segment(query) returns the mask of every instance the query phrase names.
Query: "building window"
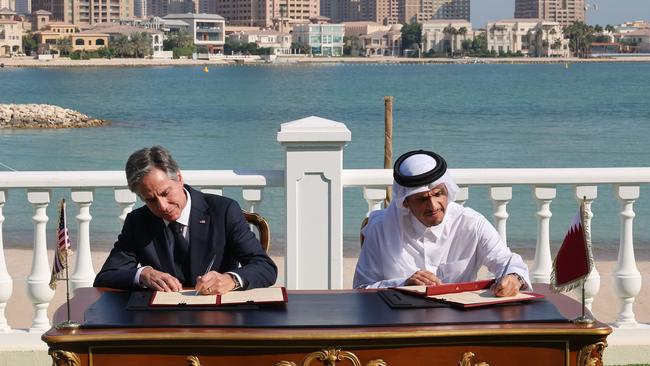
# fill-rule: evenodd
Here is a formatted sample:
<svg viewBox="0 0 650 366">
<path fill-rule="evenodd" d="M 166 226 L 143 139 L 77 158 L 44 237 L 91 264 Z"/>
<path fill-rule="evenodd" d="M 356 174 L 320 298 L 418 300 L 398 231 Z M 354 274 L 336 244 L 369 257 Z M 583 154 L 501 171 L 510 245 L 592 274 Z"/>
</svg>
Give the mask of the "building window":
<svg viewBox="0 0 650 366">
<path fill-rule="evenodd" d="M 76 39 L 75 41 L 75 45 L 79 46 L 83 46 L 84 44 L 84 40 L 82 39 Z"/>
</svg>

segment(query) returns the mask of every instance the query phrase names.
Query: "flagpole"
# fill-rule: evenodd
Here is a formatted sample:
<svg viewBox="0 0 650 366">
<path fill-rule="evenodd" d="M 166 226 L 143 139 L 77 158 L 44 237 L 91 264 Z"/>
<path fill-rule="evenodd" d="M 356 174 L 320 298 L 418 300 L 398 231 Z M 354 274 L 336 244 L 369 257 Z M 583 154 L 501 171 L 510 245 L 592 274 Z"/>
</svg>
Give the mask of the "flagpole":
<svg viewBox="0 0 650 366">
<path fill-rule="evenodd" d="M 581 316 L 573 320 L 574 324 L 586 325 L 590 325 L 594 323 L 594 321 L 591 317 L 587 316 L 585 311 L 586 307 L 585 302 L 585 283 L 588 279 L 586 278 L 582 280 L 581 289 L 581 308 L 582 306 Z M 586 231 L 586 225 L 584 225 L 585 211 L 586 198 L 587 197 L 583 196 L 583 201 L 581 207 L 581 220 Z"/>
<path fill-rule="evenodd" d="M 55 328 L 58 329 L 76 329 L 80 327 L 80 324 L 71 320 L 70 294 L 68 261 L 69 257 L 69 251 L 66 247 L 64 259 L 65 263 L 64 268 L 65 266 L 66 298 L 67 320 L 56 325 Z M 65 200 L 63 200 L 63 204 L 65 205 Z"/>
</svg>

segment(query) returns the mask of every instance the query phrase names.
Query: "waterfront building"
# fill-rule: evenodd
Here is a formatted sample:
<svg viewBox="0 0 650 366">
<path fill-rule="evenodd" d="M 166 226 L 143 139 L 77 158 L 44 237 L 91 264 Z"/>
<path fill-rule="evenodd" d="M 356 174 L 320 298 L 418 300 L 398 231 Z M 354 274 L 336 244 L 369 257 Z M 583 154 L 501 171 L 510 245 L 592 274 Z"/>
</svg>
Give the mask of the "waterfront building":
<svg viewBox="0 0 650 366">
<path fill-rule="evenodd" d="M 568 57 L 570 51 L 568 45 L 568 40 L 564 39 L 561 25 L 557 22 L 551 22 L 540 19 L 506 19 L 487 23 L 486 35 L 488 51 L 493 51 L 499 53 L 516 53 L 520 52 L 525 55 L 541 57 L 556 56 Z"/>
<path fill-rule="evenodd" d="M 35 34 L 38 45 L 38 54 L 48 54 L 52 51 L 58 52 L 57 44 L 59 40 L 68 38 L 77 31 L 76 26 L 70 23 L 58 22 L 50 22 L 45 11 L 40 11 L 37 20 L 37 21 L 32 24 L 37 24 L 39 30 Z"/>
<path fill-rule="evenodd" d="M 100 33 L 89 31 L 84 31 L 70 35 L 70 39 L 72 48 L 72 52 L 81 51 L 93 52 L 98 50 L 102 48 L 108 47 L 109 43 L 109 34 Z"/>
<path fill-rule="evenodd" d="M 427 52 L 431 50 L 436 53 L 442 53 L 453 54 L 462 51 L 462 42 L 473 38 L 472 31 L 472 27 L 471 23 L 463 19 L 455 19 L 453 20 L 432 20 L 422 23 L 422 35 L 423 51 Z"/>
<path fill-rule="evenodd" d="M 585 0 L 515 0 L 515 12 L 514 17 L 517 19 L 541 19 L 558 22 L 562 26 L 567 26 L 577 21 L 586 22 L 585 11 Z"/>
<path fill-rule="evenodd" d="M 78 26 L 106 22 L 118 21 L 120 19 L 133 17 L 134 0 L 32 0 L 32 8 L 39 10 L 46 10 L 52 13 L 52 19 L 55 20 L 73 24 Z"/>
<path fill-rule="evenodd" d="M 650 53 L 650 27 L 646 28 L 641 28 L 621 34 L 616 37 L 618 42 L 626 44 L 625 48 L 627 52 L 636 53 Z"/>
<path fill-rule="evenodd" d="M 0 19 L 0 57 L 4 56 L 8 56 L 13 54 L 22 53 L 22 27 L 20 22 L 18 21 L 6 19 Z"/>
<path fill-rule="evenodd" d="M 343 24 L 303 24 L 294 26 L 292 37 L 294 41 L 299 44 L 308 46 L 310 50 L 310 54 L 318 56 L 342 56 L 344 43 L 343 41 L 345 29 Z"/>
<path fill-rule="evenodd" d="M 169 14 L 163 17 L 166 26 L 171 27 L 172 23 L 167 23 L 168 20 L 175 21 L 180 21 L 186 24 L 188 32 L 192 35 L 195 45 L 207 47 L 209 53 L 214 53 L 223 52 L 223 48 L 225 44 L 225 18 L 216 14 L 202 14 L 186 13 L 184 14 Z"/>
<path fill-rule="evenodd" d="M 357 37 L 369 34 L 380 31 L 387 31 L 391 29 L 391 25 L 383 25 L 376 22 L 368 21 L 351 21 L 342 23 L 345 28 L 345 37 Z"/>
<path fill-rule="evenodd" d="M 260 48 L 272 48 L 272 54 L 278 55 L 291 53 L 291 48 L 292 38 L 291 34 L 283 33 L 273 30 L 255 30 L 257 31 L 234 32 L 228 36 L 229 40 L 245 44 L 250 43 L 255 43 Z"/>
<path fill-rule="evenodd" d="M 171 58 L 173 52 L 163 53 L 163 48 L 164 32 L 156 29 L 140 27 L 128 25 L 122 25 L 114 23 L 101 23 L 79 33 L 82 34 L 105 34 L 109 36 L 108 40 L 109 44 L 121 35 L 125 35 L 130 38 L 131 35 L 135 33 L 145 33 L 151 36 L 152 54 L 153 58 Z"/>
<path fill-rule="evenodd" d="M 379 30 L 359 37 L 360 43 L 362 45 L 361 54 L 369 57 L 372 56 L 399 56 L 401 48 L 401 24 L 396 24 L 391 26 L 389 30 Z"/>
</svg>

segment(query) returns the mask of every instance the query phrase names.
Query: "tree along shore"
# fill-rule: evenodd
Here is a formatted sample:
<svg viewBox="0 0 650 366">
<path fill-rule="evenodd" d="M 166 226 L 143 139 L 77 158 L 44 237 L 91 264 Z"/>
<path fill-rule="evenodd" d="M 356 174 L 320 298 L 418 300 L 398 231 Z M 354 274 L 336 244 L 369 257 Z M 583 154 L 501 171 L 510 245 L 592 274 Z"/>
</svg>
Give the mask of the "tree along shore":
<svg viewBox="0 0 650 366">
<path fill-rule="evenodd" d="M 78 128 L 108 125 L 108 121 L 100 119 L 96 119 L 76 111 L 52 105 L 42 104 L 0 104 L 0 129 L 4 129 L 21 128 L 25 129 L 40 128 Z"/>
</svg>

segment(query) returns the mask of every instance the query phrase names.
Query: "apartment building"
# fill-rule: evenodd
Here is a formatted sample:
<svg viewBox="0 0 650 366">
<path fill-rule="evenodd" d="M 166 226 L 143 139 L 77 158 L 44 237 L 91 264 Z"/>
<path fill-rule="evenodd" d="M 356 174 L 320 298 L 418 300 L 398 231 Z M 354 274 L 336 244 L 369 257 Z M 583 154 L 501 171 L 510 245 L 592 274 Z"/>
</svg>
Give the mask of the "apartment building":
<svg viewBox="0 0 650 366">
<path fill-rule="evenodd" d="M 146 0 L 145 8 L 146 10 L 146 17 L 156 16 L 159 17 L 163 17 L 169 14 L 194 13 L 206 12 L 204 11 L 200 11 L 199 2 L 198 0 Z"/>
<path fill-rule="evenodd" d="M 200 12 L 214 14 L 218 14 L 224 17 L 228 25 L 243 26 L 271 27 L 288 29 L 290 24 L 303 22 L 308 23 L 310 19 L 316 18 L 320 16 L 320 0 L 200 0 L 199 6 Z"/>
<path fill-rule="evenodd" d="M 426 52 L 432 50 L 437 53 L 445 53 L 452 54 L 462 50 L 462 42 L 473 37 L 472 27 L 471 23 L 463 19 L 454 19 L 450 20 L 430 20 L 422 23 L 422 35 L 423 51 Z"/>
<path fill-rule="evenodd" d="M 435 19 L 461 19 L 470 20 L 470 0 L 357 0 L 353 1 L 337 0 L 321 0 L 321 7 L 327 11 L 321 13 L 336 22 L 359 21 L 372 21 L 387 25 L 408 23 L 412 21 L 420 22 Z"/>
<path fill-rule="evenodd" d="M 15 11 L 16 4 L 15 0 L 0 0 L 0 9 L 8 9 L 12 11 Z"/>
<path fill-rule="evenodd" d="M 110 22 L 125 18 L 130 18 L 134 16 L 133 12 L 134 8 L 134 0 L 32 0 L 32 8 L 36 10 L 45 10 L 52 13 L 52 19 L 76 25 L 90 25 L 105 22 Z"/>
<path fill-rule="evenodd" d="M 515 0 L 515 19 L 541 19 L 558 22 L 562 26 L 566 26 L 571 24 L 576 21 L 585 22 L 585 0 Z"/>
<path fill-rule="evenodd" d="M 207 46 L 209 53 L 214 53 L 223 52 L 223 48 L 225 44 L 225 18 L 216 14 L 205 14 L 185 13 L 183 14 L 169 14 L 163 17 L 166 23 L 168 20 L 175 21 L 181 21 L 188 25 L 187 31 L 193 36 L 194 44 L 198 46 Z"/>
<path fill-rule="evenodd" d="M 505 53 L 509 52 L 514 53 L 520 52 L 525 55 L 540 57 L 559 56 L 566 57 L 570 56 L 570 51 L 568 45 L 569 41 L 565 39 L 562 30 L 562 26 L 557 22 L 545 21 L 541 19 L 508 19 L 488 23 L 486 31 L 487 45 L 489 51 L 493 51 L 499 53 Z"/>
<path fill-rule="evenodd" d="M 4 19 L 0 19 L 0 56 L 7 56 L 19 53 L 22 53 L 22 26 L 20 22 L 14 20 Z"/>
<path fill-rule="evenodd" d="M 342 56 L 344 43 L 343 40 L 345 31 L 343 24 L 299 24 L 294 26 L 292 35 L 293 41 L 301 45 L 308 45 L 311 55 L 320 56 Z"/>
</svg>

